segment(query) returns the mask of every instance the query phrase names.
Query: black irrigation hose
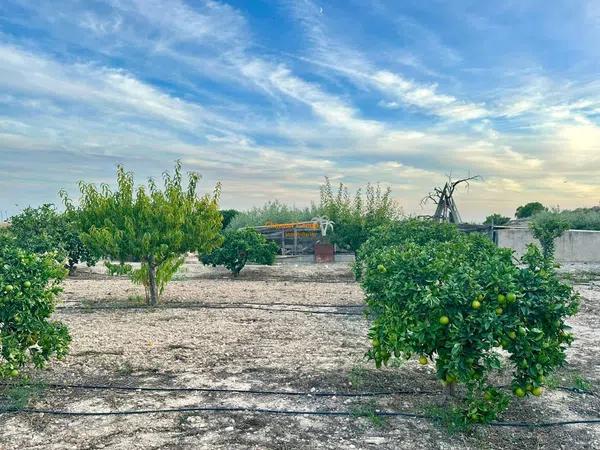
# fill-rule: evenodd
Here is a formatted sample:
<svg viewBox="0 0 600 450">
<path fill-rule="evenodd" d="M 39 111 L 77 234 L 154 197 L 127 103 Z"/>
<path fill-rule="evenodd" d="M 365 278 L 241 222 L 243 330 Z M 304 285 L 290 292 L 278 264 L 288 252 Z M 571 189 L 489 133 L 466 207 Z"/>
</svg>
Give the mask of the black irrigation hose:
<svg viewBox="0 0 600 450">
<path fill-rule="evenodd" d="M 597 398 L 598 394 L 592 391 L 587 390 L 578 388 L 576 387 L 560 386 L 556 386 L 552 388 L 549 389 L 553 390 L 557 390 L 574 393 L 577 394 L 583 394 L 593 396 Z M 500 385 L 495 387 L 500 388 L 512 389 L 512 385 Z"/>
<path fill-rule="evenodd" d="M 396 391 L 382 391 L 368 392 L 348 393 L 340 392 L 280 391 L 267 390 L 245 389 L 212 388 L 204 387 L 148 387 L 113 385 L 95 385 L 73 384 L 51 383 L 42 383 L 46 387 L 62 389 L 114 390 L 135 391 L 166 392 L 209 392 L 250 394 L 265 395 L 300 396 L 329 397 L 371 397 L 385 395 L 436 395 L 442 393 L 438 391 L 416 391 L 412 390 Z M 10 386 L 12 383 L 0 383 L 0 386 Z"/>
<path fill-rule="evenodd" d="M 135 415 L 163 413 L 204 412 L 238 412 L 283 415 L 341 416 L 357 416 L 357 413 L 345 411 L 322 411 L 300 410 L 282 410 L 262 408 L 238 407 L 226 407 L 210 406 L 208 407 L 190 407 L 155 409 L 93 412 L 87 411 L 69 411 L 31 408 L 17 409 L 7 409 L 0 412 L 11 413 L 42 414 L 68 416 L 112 416 Z M 596 419 L 590 419 L 555 421 L 541 422 L 493 422 L 487 425 L 495 427 L 541 428 L 579 424 L 600 424 L 600 418 Z M 381 411 L 373 414 L 385 417 L 400 417 L 435 420 L 435 416 L 406 412 Z"/>
<path fill-rule="evenodd" d="M 64 389 L 112 390 L 154 392 L 198 392 L 231 393 L 266 395 L 299 396 L 330 397 L 372 397 L 386 395 L 439 395 L 444 393 L 441 391 L 413 390 L 376 391 L 360 392 L 353 393 L 349 392 L 317 391 L 313 392 L 309 391 L 281 391 L 249 389 L 237 389 L 202 387 L 159 387 L 137 386 L 111 385 L 99 385 L 56 383 L 43 383 L 44 386 L 49 388 Z M 598 396 L 595 392 L 583 390 L 575 387 L 558 386 L 554 389 L 568 392 L 593 396 Z M 0 382 L 0 386 L 11 386 L 15 383 Z M 496 388 L 511 388 L 511 385 L 500 385 Z"/>
<path fill-rule="evenodd" d="M 241 407 L 213 406 L 206 407 L 191 407 L 152 409 L 138 410 L 108 411 L 90 412 L 92 411 L 71 411 L 31 408 L 15 409 L 7 409 L 0 412 L 16 413 L 42 414 L 72 416 L 101 416 L 124 415 L 134 415 L 160 413 L 181 412 L 241 412 L 271 414 L 286 415 L 305 415 L 328 416 L 356 416 L 356 413 L 345 411 L 329 411 L 325 410 L 321 411 L 301 410 L 283 410 L 263 408 Z M 419 418 L 427 419 L 434 417 L 414 413 L 402 412 L 389 412 L 384 411 L 376 413 L 377 415 L 386 416 L 393 416 Z"/>
<path fill-rule="evenodd" d="M 206 304 L 202 305 L 196 304 L 187 305 L 183 304 L 181 306 L 169 307 L 156 307 L 152 308 L 145 306 L 131 306 L 127 305 L 119 306 L 99 306 L 90 307 L 86 306 L 80 307 L 58 307 L 55 309 L 64 312 L 76 312 L 81 311 L 83 312 L 97 310 L 148 310 L 155 311 L 171 309 L 239 309 L 256 310 L 276 312 L 293 312 L 314 314 L 331 315 L 356 316 L 365 316 L 362 312 L 325 311 L 303 309 L 295 309 L 289 308 L 285 309 L 262 307 L 255 307 L 248 305 L 210 305 Z"/>
</svg>

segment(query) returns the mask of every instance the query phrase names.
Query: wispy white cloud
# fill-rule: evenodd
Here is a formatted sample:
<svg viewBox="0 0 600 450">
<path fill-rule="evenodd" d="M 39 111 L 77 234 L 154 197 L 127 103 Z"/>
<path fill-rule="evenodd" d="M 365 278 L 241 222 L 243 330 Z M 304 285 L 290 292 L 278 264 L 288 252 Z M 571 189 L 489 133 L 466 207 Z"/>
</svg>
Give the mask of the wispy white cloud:
<svg viewBox="0 0 600 450">
<path fill-rule="evenodd" d="M 89 104 L 104 105 L 105 108 L 116 108 L 124 112 L 136 111 L 136 113 L 151 115 L 167 120 L 185 123 L 192 123 L 192 108 L 197 114 L 203 111 L 197 106 L 192 107 L 179 99 L 168 96 L 153 87 L 143 83 L 121 70 L 94 67 L 82 64 L 64 65 L 50 59 L 24 51 L 15 47 L 0 44 L 0 58 L 3 62 L 3 69 L 0 73 L 0 85 L 11 92 L 29 96 L 41 95 L 52 98 L 73 101 L 82 101 Z"/>
<path fill-rule="evenodd" d="M 386 107 L 406 105 L 414 106 L 430 112 L 432 114 L 456 120 L 470 120 L 484 117 L 490 115 L 484 106 L 461 101 L 452 96 L 438 93 L 436 85 L 419 85 L 400 76 L 384 69 L 373 74 L 369 78 L 377 88 L 393 100 L 384 104 Z"/>
<path fill-rule="evenodd" d="M 463 101 L 453 96 L 438 92 L 438 85 L 418 83 L 390 70 L 380 69 L 358 50 L 349 49 L 347 45 L 339 41 L 338 36 L 328 32 L 326 22 L 327 18 L 318 13 L 320 7 L 310 0 L 287 3 L 297 20 L 304 26 L 308 40 L 312 45 L 312 55 L 302 59 L 331 70 L 335 70 L 360 86 L 367 86 L 380 92 L 386 98 L 380 101 L 380 105 L 387 108 L 416 107 L 430 114 L 455 120 L 469 120 L 484 117 L 489 114 L 484 105 Z M 420 30 L 421 35 L 427 35 L 430 41 L 437 42 L 437 38 L 431 33 L 404 18 L 403 22 L 404 26 Z M 438 44 L 437 45 L 449 58 L 457 61 L 461 59 L 450 49 Z"/>
<path fill-rule="evenodd" d="M 225 206 L 243 207 L 275 197 L 304 205 L 316 198 L 317 187 L 324 175 L 355 185 L 377 180 L 392 186 L 408 213 L 421 213 L 418 200 L 449 172 L 482 174 L 486 180 L 459 194 L 460 208 L 466 217 L 480 217 L 496 206 L 506 215 L 525 197 L 562 205 L 595 203 L 600 195 L 599 83 L 545 73 L 542 65 L 495 74 L 492 66 L 477 72 L 461 52 L 444 42 L 439 34 L 406 17 L 399 22 L 389 12 L 391 5 L 382 3 L 379 19 L 416 32 L 443 61 L 435 68 L 426 67 L 434 59 L 415 56 L 410 49 L 387 42 L 393 53 L 406 57 L 396 63 L 359 40 L 342 16 L 353 13 L 347 8 L 323 8 L 311 1 L 284 2 L 285 26 L 298 26 L 305 31 L 288 46 L 263 39 L 266 32 L 247 16 L 252 13 L 217 1 L 109 1 L 100 10 L 74 1 L 65 12 L 53 2 L 24 3 L 36 25 L 54 36 L 46 43 L 0 35 L 0 144 L 0 172 L 15 185 L 27 186 L 32 199 L 76 181 L 70 175 L 35 177 L 38 172 L 61 171 L 60 161 L 68 161 L 69 171 L 100 181 L 110 181 L 113 163 L 126 162 L 143 175 L 156 175 L 178 157 L 205 175 L 208 182 L 223 180 Z M 28 23 L 9 16 L 14 26 L 27 27 Z M 15 170 L 23 160 L 31 161 L 30 169 Z M 556 180 L 566 186 L 558 191 L 548 180 Z M 468 83 L 491 79 L 485 86 Z M 3 188 L 0 203 L 9 201 Z"/>
</svg>

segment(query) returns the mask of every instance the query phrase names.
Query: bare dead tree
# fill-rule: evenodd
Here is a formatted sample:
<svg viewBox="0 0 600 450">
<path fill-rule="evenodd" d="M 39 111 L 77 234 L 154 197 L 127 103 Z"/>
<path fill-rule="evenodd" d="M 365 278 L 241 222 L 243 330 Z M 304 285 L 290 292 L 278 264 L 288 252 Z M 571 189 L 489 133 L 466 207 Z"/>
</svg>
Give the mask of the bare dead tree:
<svg viewBox="0 0 600 450">
<path fill-rule="evenodd" d="M 470 176 L 456 180 L 452 180 L 452 176 L 448 174 L 448 180 L 443 187 L 436 187 L 421 200 L 421 206 L 425 205 L 428 201 L 433 201 L 437 206 L 436 210 L 432 218 L 439 221 L 460 224 L 462 221 L 455 202 L 453 196 L 456 189 L 459 185 L 464 184 L 467 190 L 470 186 L 470 181 L 483 179 L 478 175 Z"/>
</svg>

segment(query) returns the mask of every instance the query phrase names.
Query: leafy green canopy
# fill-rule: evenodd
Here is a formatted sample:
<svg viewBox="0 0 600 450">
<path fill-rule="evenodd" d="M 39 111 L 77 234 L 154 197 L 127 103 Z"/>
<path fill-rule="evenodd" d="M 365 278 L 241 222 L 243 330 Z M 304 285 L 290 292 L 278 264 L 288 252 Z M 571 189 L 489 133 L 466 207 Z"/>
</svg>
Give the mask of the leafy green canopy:
<svg viewBox="0 0 600 450">
<path fill-rule="evenodd" d="M 593 230 L 600 231 L 600 207 L 593 207 L 591 208 L 580 208 L 573 210 L 565 210 L 558 212 L 552 212 L 569 224 L 569 228 L 575 230 Z"/>
<path fill-rule="evenodd" d="M 526 218 L 534 216 L 536 214 L 547 210 L 548 209 L 539 202 L 530 202 L 517 208 L 515 215 L 516 218 Z"/>
<path fill-rule="evenodd" d="M 511 220 L 510 218 L 497 213 L 495 213 L 488 216 L 487 216 L 483 223 L 485 225 L 496 225 L 500 226 L 505 225 Z"/>
<path fill-rule="evenodd" d="M 247 211 L 240 212 L 234 216 L 229 225 L 229 229 L 238 229 L 248 227 L 261 226 L 271 224 L 300 222 L 305 221 L 309 221 L 313 218 L 319 215 L 319 210 L 313 205 L 309 208 L 298 208 L 294 206 L 289 206 L 277 200 L 271 201 L 260 207 L 255 207 Z"/>
<path fill-rule="evenodd" d="M 274 242 L 267 241 L 262 235 L 252 228 L 247 228 L 238 230 L 227 230 L 224 234 L 224 241 L 222 247 L 215 250 L 211 253 L 200 257 L 201 261 L 206 265 L 219 266 L 219 265 L 226 266 L 236 277 L 248 262 L 252 262 L 257 264 L 270 265 L 274 262 L 278 247 Z"/>
<path fill-rule="evenodd" d="M 362 274 L 366 267 L 365 262 L 368 257 L 387 247 L 407 244 L 410 242 L 421 245 L 431 242 L 448 242 L 459 238 L 460 232 L 456 226 L 448 223 L 434 221 L 429 219 L 421 219 L 411 218 L 401 221 L 394 221 L 378 227 L 372 230 L 369 238 L 359 249 L 356 253 L 356 257 L 354 265 L 354 272 L 357 280 L 360 280 Z"/>
<path fill-rule="evenodd" d="M 438 378 L 448 385 L 463 383 L 467 389 L 462 403 L 456 407 L 466 422 L 487 422 L 508 404 L 508 398 L 488 382 L 489 374 L 504 364 L 499 348 L 508 352 L 508 363 L 514 367 L 512 386 L 515 394 L 519 397 L 532 393 L 540 396 L 545 377 L 564 362 L 566 348 L 573 340 L 563 319 L 577 312 L 578 299 L 571 288 L 558 280 L 552 261 L 542 257 L 538 248 L 531 245 L 523 259 L 524 267 L 515 266 L 511 250 L 497 248 L 489 239 L 480 235 L 459 235 L 448 241 L 431 240 L 423 243 L 412 241 L 375 250 L 364 257 L 365 271 L 362 283 L 372 323 L 369 334 L 373 345 L 369 355 L 377 365 L 386 364 L 390 358 L 418 355 L 420 364 L 435 363 Z"/>
<path fill-rule="evenodd" d="M 222 229 L 226 229 L 234 218 L 240 213 L 240 212 L 234 209 L 229 209 L 227 210 L 222 210 L 220 211 L 223 217 L 222 228 Z"/>
<path fill-rule="evenodd" d="M 78 262 L 85 261 L 90 265 L 95 264 L 96 259 L 80 239 L 76 224 L 76 211 L 68 211 L 60 214 L 52 204 L 45 204 L 37 208 L 28 207 L 19 214 L 12 217 L 9 232 L 15 236 L 20 247 L 31 252 L 38 253 L 55 252 L 59 261 L 67 260 L 67 265 L 72 272 Z"/>
<path fill-rule="evenodd" d="M 320 213 L 334 222 L 334 228 L 330 238 L 331 242 L 351 251 L 356 252 L 363 243 L 368 239 L 370 231 L 378 227 L 396 220 L 402 215 L 402 211 L 392 198 L 390 187 L 383 191 L 378 183 L 375 187 L 368 183 L 363 197 L 363 191 L 359 188 L 352 199 L 347 188 L 341 182 L 335 194 L 328 178 L 326 178 L 325 184 L 321 186 L 321 194 Z"/>
<path fill-rule="evenodd" d="M 122 264 L 133 259 L 142 262 L 141 271 L 147 274 L 143 284 L 148 286 L 147 299 L 152 304 L 157 303 L 159 295 L 157 276 L 165 265 L 172 265 L 187 252 L 207 253 L 219 245 L 222 239 L 220 233 L 222 217 L 218 209 L 219 185 L 215 188 L 214 193 L 198 197 L 197 190 L 199 175 L 195 173 L 188 173 L 187 187 L 184 185 L 179 161 L 172 175 L 167 172 L 163 173 L 164 189 L 160 190 L 154 180 L 148 180 L 148 187 L 140 186 L 135 189 L 133 173 L 127 172 L 120 165 L 117 170 L 117 188 L 114 192 L 107 184 L 97 188 L 94 184 L 80 183 L 81 197 L 79 203 L 79 224 L 83 241 L 97 254 Z M 66 198 L 68 209 L 74 209 L 72 203 Z M 143 273 L 132 272 L 132 275 L 144 277 Z"/>
<path fill-rule="evenodd" d="M 41 368 L 52 356 L 62 357 L 67 353 L 70 337 L 65 325 L 49 319 L 54 310 L 55 298 L 61 290 L 59 286 L 67 271 L 57 262 L 53 253 L 37 254 L 18 248 L 13 237 L 2 235 L 0 239 L 0 377 L 15 377 L 19 375 L 19 369 L 29 363 Z"/>
<path fill-rule="evenodd" d="M 561 236 L 564 232 L 570 228 L 569 222 L 559 213 L 551 212 L 542 212 L 535 215 L 530 225 L 532 231 L 535 238 L 539 240 L 542 247 L 544 258 L 550 258 L 554 256 L 555 243 L 555 239 Z"/>
</svg>

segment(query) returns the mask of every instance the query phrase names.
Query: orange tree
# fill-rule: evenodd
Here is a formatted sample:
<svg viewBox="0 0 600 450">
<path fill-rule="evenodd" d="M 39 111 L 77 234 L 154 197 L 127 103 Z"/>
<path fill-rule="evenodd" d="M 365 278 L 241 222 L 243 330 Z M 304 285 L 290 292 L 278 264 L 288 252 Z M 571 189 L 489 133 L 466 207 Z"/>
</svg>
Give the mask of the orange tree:
<svg viewBox="0 0 600 450">
<path fill-rule="evenodd" d="M 401 221 L 391 221 L 372 230 L 369 239 L 361 245 L 356 254 L 355 262 L 353 268 L 356 279 L 359 281 L 365 268 L 364 260 L 370 255 L 386 247 L 404 244 L 410 242 L 422 245 L 429 242 L 443 242 L 452 240 L 458 238 L 459 234 L 458 229 L 454 226 L 430 220 L 412 218 Z"/>
<path fill-rule="evenodd" d="M 77 219 L 75 210 L 59 213 L 53 204 L 45 204 L 37 208 L 26 207 L 20 214 L 11 217 L 11 225 L 8 232 L 14 235 L 20 247 L 28 251 L 36 253 L 54 252 L 59 262 L 65 261 L 70 273 L 75 271 L 77 263 L 84 261 L 89 265 L 94 265 L 97 261 L 82 242 L 76 227 Z"/>
<path fill-rule="evenodd" d="M 41 368 L 53 356 L 61 357 L 66 354 L 70 340 L 69 332 L 64 324 L 49 319 L 54 310 L 54 301 L 60 290 L 60 283 L 66 274 L 66 270 L 56 260 L 56 255 L 52 253 L 38 254 L 18 248 L 16 240 L 10 236 L 2 235 L 0 239 L 0 377 L 17 377 L 21 368 L 29 363 Z"/>
<path fill-rule="evenodd" d="M 434 363 L 438 379 L 451 386 L 458 382 L 466 387 L 464 400 L 456 407 L 466 422 L 489 422 L 508 404 L 508 396 L 490 384 L 489 376 L 505 364 L 512 366 L 512 389 L 517 398 L 530 394 L 541 395 L 545 377 L 564 362 L 566 348 L 573 340 L 563 319 L 577 311 L 578 299 L 571 287 L 559 282 L 552 260 L 544 258 L 537 247 L 530 245 L 522 261 L 523 267 L 514 264 L 511 250 L 497 248 L 488 238 L 478 235 L 457 235 L 451 240 L 445 241 L 410 239 L 401 244 L 376 249 L 363 258 L 364 269 L 362 283 L 372 324 L 369 334 L 373 345 L 368 354 L 379 367 L 391 358 L 418 356 L 421 364 Z M 509 355 L 503 356 L 501 349 Z"/>
<path fill-rule="evenodd" d="M 209 254 L 200 256 L 200 260 L 206 265 L 211 265 L 214 267 L 221 265 L 232 271 L 234 277 L 238 276 L 240 272 L 245 266 L 247 262 L 251 262 L 264 265 L 271 265 L 274 263 L 278 248 L 274 242 L 268 240 L 262 235 L 252 228 L 245 228 L 237 230 L 228 230 L 224 232 L 224 241 L 222 246 L 214 250 Z"/>
<path fill-rule="evenodd" d="M 219 185 L 213 195 L 198 196 L 197 192 L 198 174 L 189 172 L 186 186 L 181 173 L 181 166 L 178 161 L 173 174 L 163 173 L 164 189 L 160 190 L 154 180 L 148 180 L 148 188 L 141 186 L 135 189 L 133 174 L 119 166 L 117 170 L 117 189 L 113 191 L 106 184 L 99 188 L 92 184 L 80 183 L 81 197 L 77 216 L 82 240 L 94 254 L 120 263 L 123 273 L 129 273 L 133 281 L 144 283 L 148 303 L 154 305 L 158 303 L 160 292 L 183 261 L 182 255 L 188 252 L 208 253 L 220 244 L 222 240 L 220 233 L 222 218 L 218 208 Z M 141 269 L 135 270 L 126 267 L 125 261 L 141 261 Z M 70 199 L 65 197 L 65 202 L 69 211 L 75 208 Z"/>
</svg>

